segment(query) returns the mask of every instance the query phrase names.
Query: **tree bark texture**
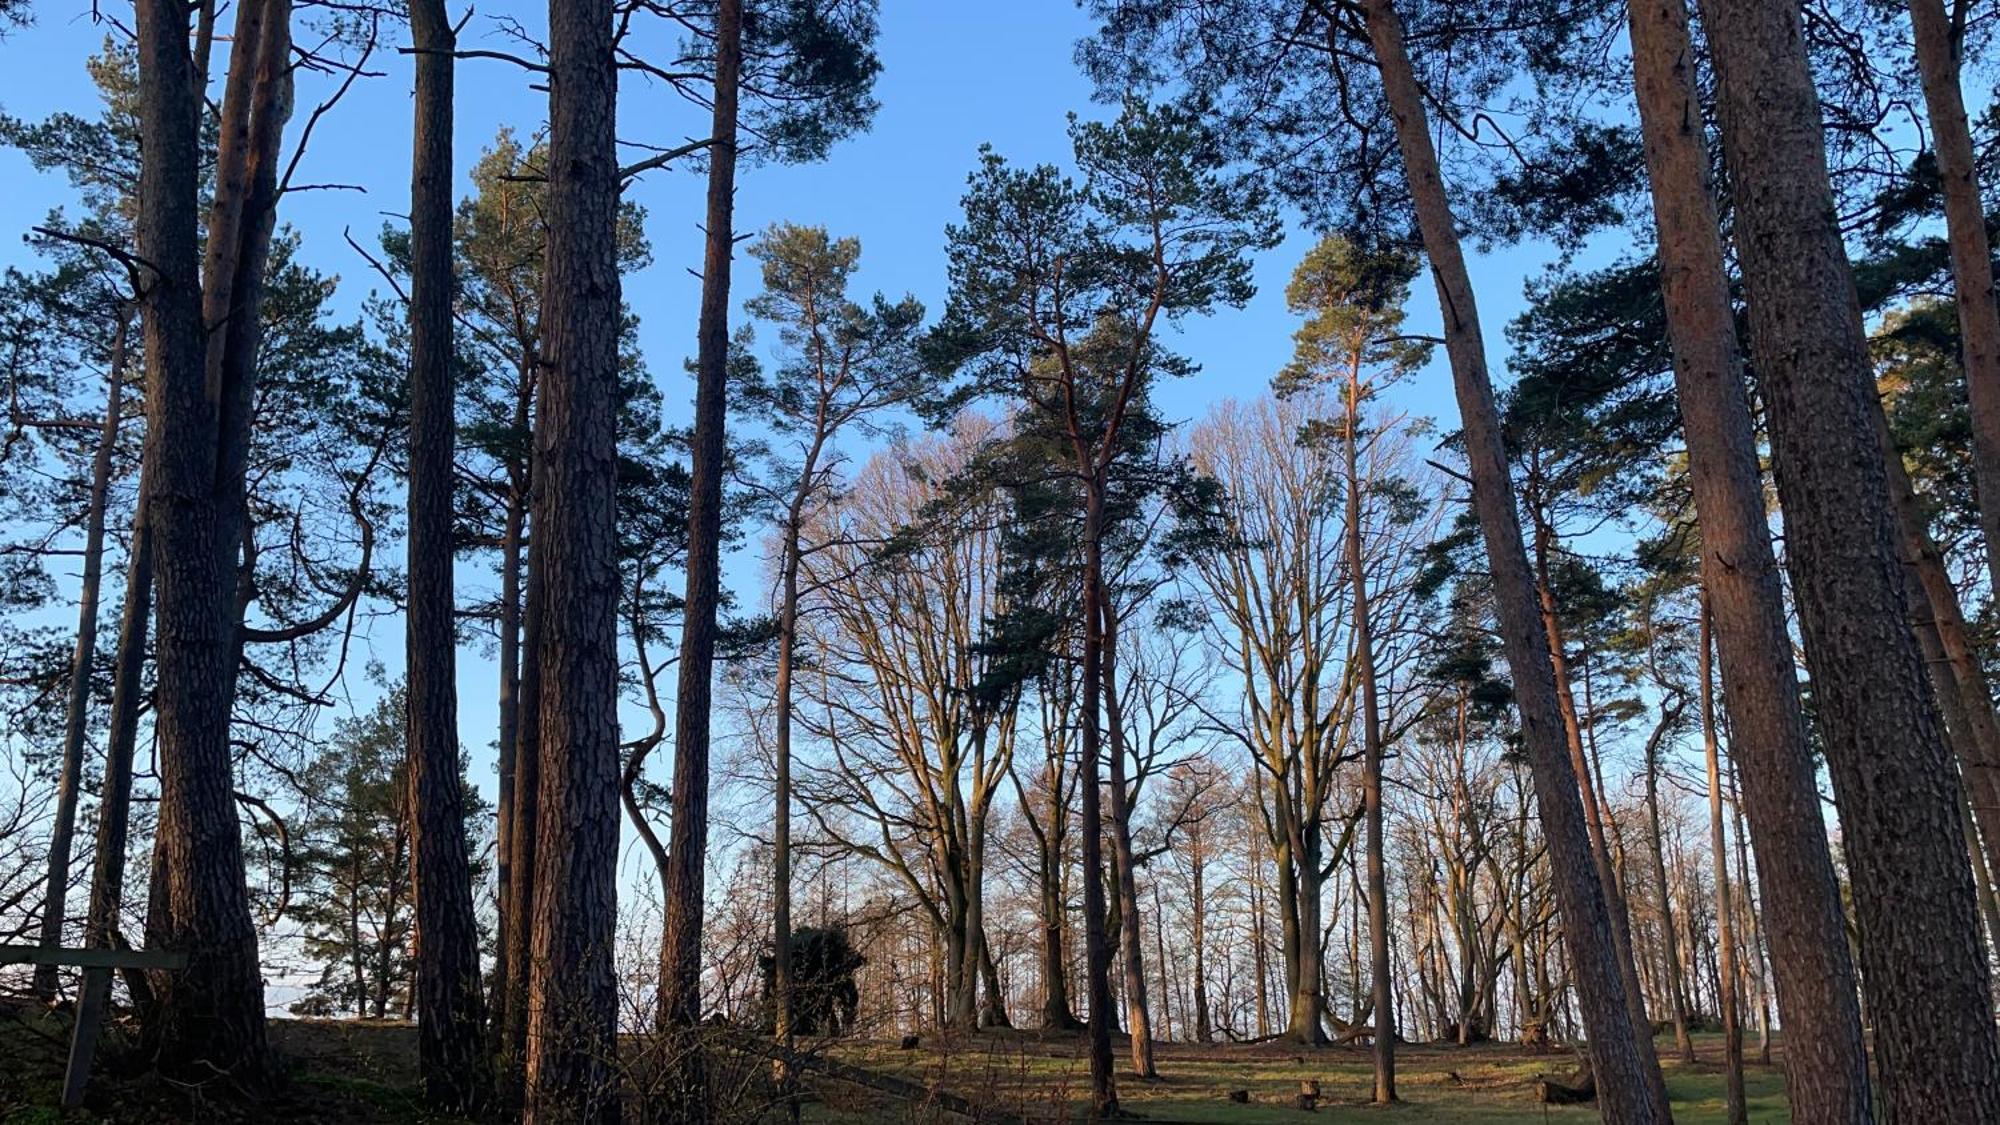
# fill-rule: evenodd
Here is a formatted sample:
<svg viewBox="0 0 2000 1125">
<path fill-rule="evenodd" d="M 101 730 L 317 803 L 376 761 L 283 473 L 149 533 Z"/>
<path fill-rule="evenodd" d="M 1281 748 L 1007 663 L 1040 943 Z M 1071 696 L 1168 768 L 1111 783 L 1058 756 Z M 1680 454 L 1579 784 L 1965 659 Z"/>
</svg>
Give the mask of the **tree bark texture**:
<svg viewBox="0 0 2000 1125">
<path fill-rule="evenodd" d="M 1575 774 L 1568 762 L 1546 642 L 1542 634 L 1471 283 L 1430 134 L 1423 96 L 1409 61 L 1400 17 L 1390 0 L 1364 0 L 1363 11 L 1440 300 L 1476 508 L 1492 570 L 1492 584 L 1550 858 L 1573 980 L 1577 988 L 1604 1120 L 1617 1125 L 1665 1120 L 1652 1094 L 1638 1040 L 1648 1029 L 1634 1028 L 1627 1011 L 1614 955 L 1604 889 L 1596 877 Z"/>
<path fill-rule="evenodd" d="M 1854 974 L 1801 705 L 1742 364 L 1709 169 L 1684 0 L 1637 0 L 1629 7 L 1635 78 L 1654 212 L 1678 398 L 1703 546 L 1701 568 L 1732 737 L 1730 749 L 1742 775 L 1742 806 L 1755 846 L 1781 1016 L 1787 1029 L 1787 1093 L 1801 1120 L 1857 1123 L 1872 1119 L 1871 1098 Z"/>
<path fill-rule="evenodd" d="M 410 230 L 410 417 L 406 631 L 408 781 L 417 961 L 415 982 L 420 1067 L 427 1103 L 440 1110 L 470 1111 L 482 1094 L 480 961 L 459 758 L 456 699 L 453 462 L 455 432 L 452 138 L 455 34 L 442 0 L 411 0 L 409 15 L 417 50 Z"/>
<path fill-rule="evenodd" d="M 558 0 L 550 5 L 550 108 L 539 423 L 535 436 L 534 542 L 540 549 L 539 789 L 528 998 L 524 1120 L 531 1122 L 619 1121 L 615 959 L 619 776 L 615 413 L 621 309 L 616 227 L 620 185 L 615 134 L 616 83 L 611 0 Z"/>
<path fill-rule="evenodd" d="M 726 438 L 728 338 L 743 11 L 741 0 L 718 0 L 715 19 L 715 75 L 701 303 L 699 313 L 685 605 L 678 677 L 669 872 L 661 966 L 660 1018 L 664 1028 L 685 1038 L 668 1044 L 673 1075 L 667 1090 L 675 1118 L 691 1125 L 709 1120 L 702 1053 L 689 1037 L 700 1020 L 700 976 L 707 847 L 712 676 L 720 592 L 719 549 Z"/>
<path fill-rule="evenodd" d="M 1819 105 L 1795 7 L 1780 0 L 1703 0 L 1719 81 L 1723 143 L 1736 205 L 1735 237 L 1749 300 L 1752 349 L 1764 394 L 1795 595 L 1851 875 L 1866 992 L 1889 1120 L 2000 1120 L 2000 1061 L 1962 823 L 1962 797 L 1915 638 L 1878 433 L 1879 408 L 1863 324 L 1831 195 Z"/>
</svg>

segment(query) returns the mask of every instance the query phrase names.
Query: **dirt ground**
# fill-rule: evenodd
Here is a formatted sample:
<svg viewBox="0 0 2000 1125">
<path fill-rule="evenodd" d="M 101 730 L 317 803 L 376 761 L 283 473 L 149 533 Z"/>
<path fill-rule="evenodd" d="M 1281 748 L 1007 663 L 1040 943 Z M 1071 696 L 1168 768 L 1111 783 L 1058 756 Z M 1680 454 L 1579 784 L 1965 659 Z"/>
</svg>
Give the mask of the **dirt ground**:
<svg viewBox="0 0 2000 1125">
<path fill-rule="evenodd" d="M 1595 1121 L 1593 1108 L 1546 1106 L 1536 1100 L 1537 1077 L 1568 1078 L 1576 1064 L 1565 1049 L 1542 1053 L 1500 1043 L 1469 1047 L 1405 1045 L 1399 1053 L 1400 1106 L 1371 1107 L 1372 1073 L 1366 1046 L 1301 1049 L 1279 1044 L 1207 1046 L 1163 1044 L 1156 1049 L 1160 1079 L 1142 1082 L 1126 1073 L 1120 1045 L 1120 1098 L 1133 1120 L 1226 1125 L 1394 1121 L 1437 1125 Z M 418 1105 L 414 1029 L 398 1022 L 273 1019 L 270 1034 L 285 1071 L 277 1087 L 249 1099 L 220 1085 L 184 1087 L 141 1072 L 118 1034 L 108 1041 L 84 1110 L 66 1116 L 56 1107 L 68 1027 L 67 1015 L 20 1004 L 0 1006 L 0 1125 L 51 1125 L 58 1122 L 323 1122 L 341 1125 L 437 1121 Z M 807 1056 L 833 1065 L 809 1067 L 804 1079 L 801 1118 L 813 1123 L 1009 1121 L 1025 1124 L 1077 1121 L 1088 1100 L 1088 1069 L 1078 1037 L 1005 1032 L 958 1038 L 924 1037 L 913 1050 L 891 1041 L 845 1041 L 806 1045 Z M 1668 1040 L 1661 1043 L 1677 1119 L 1683 1125 L 1724 1121 L 1720 1038 L 1703 1035 L 1694 1064 L 1678 1061 Z M 727 1117 L 746 1122 L 784 1119 L 771 1096 L 765 1060 L 739 1056 L 718 1060 L 711 1076 L 732 1088 Z M 1780 1071 L 1752 1064 L 1747 1075 L 1752 1123 L 1788 1122 Z M 1310 1113 L 1295 1108 L 1302 1081 L 1318 1082 L 1319 1109 Z M 972 1108 L 969 1118 L 948 1107 Z"/>
</svg>

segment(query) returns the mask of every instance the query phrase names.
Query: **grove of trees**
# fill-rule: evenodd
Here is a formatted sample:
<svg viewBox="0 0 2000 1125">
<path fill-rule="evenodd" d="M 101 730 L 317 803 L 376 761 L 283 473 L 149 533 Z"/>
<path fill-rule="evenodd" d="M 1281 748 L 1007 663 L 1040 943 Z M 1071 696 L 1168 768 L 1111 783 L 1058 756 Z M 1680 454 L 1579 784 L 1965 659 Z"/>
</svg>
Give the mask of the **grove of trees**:
<svg viewBox="0 0 2000 1125">
<path fill-rule="evenodd" d="M 1573 1049 L 1605 1122 L 1671 1122 L 1667 1073 L 1717 1032 L 1729 1122 L 1748 1121 L 1745 1068 L 1779 1061 L 1793 1121 L 2000 1122 L 2000 632 L 2000 316 L 1989 225 L 2000 131 L 1988 54 L 1997 11 L 1969 0 L 1081 0 L 1075 64 L 1093 94 L 1039 162 L 990 146 L 899 155 L 971 168 L 926 274 L 826 224 L 805 192 L 768 226 L 740 218 L 747 187 L 855 174 L 842 146 L 890 113 L 897 10 L 872 0 L 554 0 L 541 12 L 322 0 L 137 0 L 93 7 L 102 49 L 77 61 L 96 99 L 35 120 L 0 112 L 0 143 L 65 192 L 0 274 L 0 1001 L 41 1017 L 111 1009 L 116 1081 L 151 1075 L 188 1106 L 261 1105 L 289 1080 L 279 1018 L 411 1023 L 424 1113 L 538 1123 L 797 1119 L 805 1086 L 845 1039 L 1000 1043 L 1021 1027 L 1074 1046 L 1082 1115 L 1111 1120 L 1134 1084 L 1175 1077 L 1171 1043 L 1365 1054 L 1376 1104 L 1425 1097 L 1397 1081 L 1405 1044 Z M 369 233 L 312 222 L 306 154 L 330 134 L 404 135 L 350 111 L 352 90 L 408 79 L 409 190 Z M 534 115 L 464 136 L 465 72 L 512 81 Z M 0 58 L 34 21 L 78 18 L 52 4 L 0 3 Z M 670 218 L 638 188 L 682 175 L 702 204 Z M 695 274 L 687 307 L 657 298 L 663 266 Z"/>
</svg>

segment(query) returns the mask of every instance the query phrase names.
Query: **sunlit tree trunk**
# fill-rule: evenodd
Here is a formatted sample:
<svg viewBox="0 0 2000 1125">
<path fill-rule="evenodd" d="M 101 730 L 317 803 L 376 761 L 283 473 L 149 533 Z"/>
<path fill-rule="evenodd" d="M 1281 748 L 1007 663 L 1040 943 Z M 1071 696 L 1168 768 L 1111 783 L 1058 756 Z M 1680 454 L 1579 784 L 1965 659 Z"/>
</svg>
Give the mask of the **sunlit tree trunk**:
<svg viewBox="0 0 2000 1125">
<path fill-rule="evenodd" d="M 1532 575 L 1529 571 L 1473 291 L 1431 136 L 1423 96 L 1404 45 L 1402 22 L 1391 0 L 1363 0 L 1362 9 L 1388 108 L 1394 121 L 1405 173 L 1440 301 L 1476 509 L 1486 543 L 1494 595 L 1536 789 L 1603 1117 L 1614 1124 L 1668 1121 L 1641 1052 L 1642 1029 L 1633 1027 L 1623 996 L 1603 886 L 1596 876 L 1575 774 L 1567 759 L 1546 642 L 1540 630 Z"/>
<path fill-rule="evenodd" d="M 1909 620 L 1910 598 L 1898 556 L 1896 525 L 1883 469 L 1878 403 L 1862 320 L 1834 207 L 1818 100 L 1796 6 L 1777 0 L 1705 1 L 1702 7 L 1719 80 L 1723 146 L 1731 175 L 1737 247 L 1749 301 L 1752 347 L 1767 409 L 1795 598 L 1840 818 L 1861 941 L 1863 973 L 1888 1116 L 1895 1120 L 2000 1119 L 2000 1056 L 1962 826 L 1962 796 Z"/>
<path fill-rule="evenodd" d="M 1930 142 L 1942 191 L 1971 422 L 1974 478 L 1989 571 L 1995 588 L 2000 588 L 2000 467 L 2000 305 L 1996 305 L 1991 245 L 1978 180 L 1975 150 L 1961 88 L 1961 68 L 1968 3 L 1956 0 L 1948 14 L 1944 0 L 1908 0 L 1917 64 L 1930 124 Z"/>
<path fill-rule="evenodd" d="M 1741 810 L 1753 831 L 1789 1055 L 1800 1062 L 1785 1070 L 1790 1103 L 1803 1120 L 1862 1122 L 1873 1116 L 1854 974 L 1806 733 L 1753 429 L 1716 215 L 1684 0 L 1640 0 L 1629 7 L 1636 85 L 1652 192 L 1665 302 L 1693 492 L 1702 530 L 1701 581 L 1709 604 L 1732 739 L 1743 782 Z"/>
</svg>

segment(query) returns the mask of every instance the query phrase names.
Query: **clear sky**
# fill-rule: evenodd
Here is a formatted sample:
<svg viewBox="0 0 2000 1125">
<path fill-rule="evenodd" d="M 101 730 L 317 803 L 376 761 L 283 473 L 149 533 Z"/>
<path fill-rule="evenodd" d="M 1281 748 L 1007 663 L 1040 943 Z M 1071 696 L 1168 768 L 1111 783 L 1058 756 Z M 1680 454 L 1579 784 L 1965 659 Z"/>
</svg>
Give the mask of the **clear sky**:
<svg viewBox="0 0 2000 1125">
<path fill-rule="evenodd" d="M 1090 28 L 1072 0 L 882 0 L 878 115 L 871 132 L 841 144 L 827 161 L 806 167 L 749 167 L 738 191 L 737 229 L 747 233 L 779 220 L 818 224 L 863 242 L 860 289 L 915 293 L 935 312 L 944 300 L 944 226 L 957 217 L 964 181 L 985 141 L 1016 162 L 1068 162 L 1066 114 L 1102 115 L 1073 62 L 1073 46 Z M 404 29 L 384 24 L 384 41 L 369 66 L 386 74 L 365 80 L 318 126 L 296 182 L 358 184 L 366 191 L 315 191 L 286 197 L 280 218 L 304 232 L 303 259 L 344 279 L 341 307 L 355 310 L 375 278 L 340 236 L 345 227 L 366 245 L 385 219 L 408 207 L 409 60 L 395 53 Z M 688 171 L 651 173 L 631 194 L 648 209 L 655 263 L 626 281 L 626 297 L 642 321 L 641 343 L 675 422 L 687 419 L 692 384 L 681 363 L 694 350 L 703 183 Z M 1204 368 L 1159 395 L 1170 418 L 1197 419 L 1218 399 L 1259 395 L 1288 356 L 1294 321 L 1283 306 L 1283 284 L 1312 239 L 1295 225 L 1285 243 L 1258 260 L 1259 293 L 1248 307 L 1187 325 L 1175 345 Z M 38 23 L 0 43 L 0 107 L 29 120 L 57 110 L 95 111 L 83 61 L 105 37 L 85 2 L 37 3 Z M 545 117 L 545 96 L 529 88 L 526 74 L 506 63 L 474 60 L 459 66 L 457 148 L 460 177 L 502 125 L 531 133 Z M 1504 368 L 1506 322 L 1521 309 L 1522 283 L 1554 258 L 1550 247 L 1530 245 L 1474 258 L 1473 267 L 1496 373 Z M 621 137 L 669 146 L 706 132 L 706 117 L 668 90 L 627 75 L 621 97 Z M 0 150 L 0 231 L 23 232 L 69 194 L 60 177 L 37 175 L 17 152 Z M 495 669 L 474 649 L 461 654 L 462 732 L 480 767 L 474 778 L 490 796 Z M 1454 430 L 1456 417 L 1441 351 L 1430 369 L 1397 390 L 1405 406 Z M 461 47 L 509 50 L 515 45 L 494 31 L 493 16 L 513 15 L 531 30 L 543 25 L 546 8 L 519 0 L 483 4 L 461 38 Z M 724 579 L 746 609 L 762 607 L 765 595 L 755 540 L 732 559 Z M 366 643 L 391 672 L 401 667 L 401 619 L 383 619 Z M 1411 331 L 1433 332 L 1439 318 L 1431 288 L 1420 278 L 1411 300 Z M 290 143 L 330 80 L 303 78 Z M 29 251 L 12 237 L 0 241 L 0 265 L 24 262 Z M 736 302 L 755 294 L 756 277 L 739 256 Z M 129 7 L 107 2 L 105 10 L 129 19 Z M 357 705 L 371 701 L 357 684 Z"/>
</svg>

